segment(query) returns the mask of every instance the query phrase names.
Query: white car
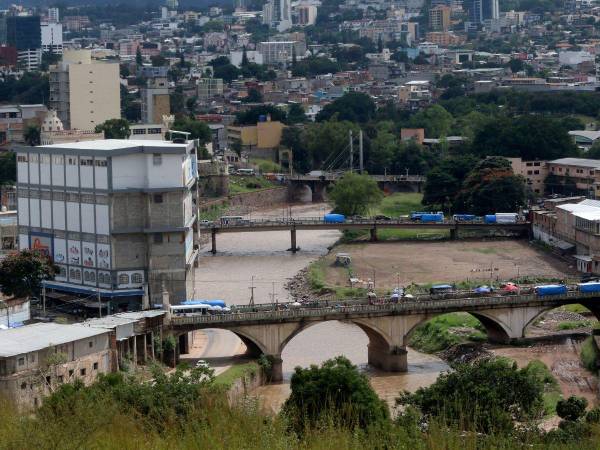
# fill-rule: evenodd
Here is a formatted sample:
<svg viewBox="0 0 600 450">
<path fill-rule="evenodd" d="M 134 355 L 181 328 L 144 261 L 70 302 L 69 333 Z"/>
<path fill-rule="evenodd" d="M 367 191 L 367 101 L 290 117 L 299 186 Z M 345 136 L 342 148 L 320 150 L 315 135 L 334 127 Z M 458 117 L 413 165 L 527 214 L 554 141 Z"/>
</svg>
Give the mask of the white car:
<svg viewBox="0 0 600 450">
<path fill-rule="evenodd" d="M 204 360 L 202 359 L 200 359 L 196 362 L 195 367 L 198 368 L 210 368 L 209 364 Z"/>
</svg>

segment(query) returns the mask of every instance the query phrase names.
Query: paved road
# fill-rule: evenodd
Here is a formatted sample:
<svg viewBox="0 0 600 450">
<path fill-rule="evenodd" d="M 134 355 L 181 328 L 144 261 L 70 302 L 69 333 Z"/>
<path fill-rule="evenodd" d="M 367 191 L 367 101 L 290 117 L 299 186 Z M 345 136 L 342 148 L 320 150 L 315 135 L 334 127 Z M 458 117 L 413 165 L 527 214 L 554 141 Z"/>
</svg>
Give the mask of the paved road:
<svg viewBox="0 0 600 450">
<path fill-rule="evenodd" d="M 190 349 L 190 353 L 181 355 L 181 360 L 194 364 L 200 359 L 205 359 L 215 371 L 215 375 L 219 375 L 226 370 L 239 359 L 239 355 L 242 355 L 246 349 L 244 345 L 237 336 L 232 333 L 225 330 L 206 329 L 194 331 L 194 341 L 193 345 Z"/>
</svg>

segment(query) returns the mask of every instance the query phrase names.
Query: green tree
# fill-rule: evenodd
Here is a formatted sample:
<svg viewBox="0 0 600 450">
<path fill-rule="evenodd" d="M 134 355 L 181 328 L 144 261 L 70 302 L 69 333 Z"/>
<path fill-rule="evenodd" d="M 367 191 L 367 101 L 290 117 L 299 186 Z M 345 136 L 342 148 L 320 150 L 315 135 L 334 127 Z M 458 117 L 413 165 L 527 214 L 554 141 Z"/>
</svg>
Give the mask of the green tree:
<svg viewBox="0 0 600 450">
<path fill-rule="evenodd" d="M 128 139 L 131 133 L 129 123 L 126 119 L 110 119 L 95 127 L 95 132 L 97 133 L 104 132 L 105 139 Z"/>
<path fill-rule="evenodd" d="M 387 407 L 370 386 L 367 376 L 360 373 L 356 367 L 346 358 L 342 356 L 326 361 L 319 367 L 315 365 L 305 369 L 297 367 L 292 377 L 290 385 L 291 393 L 282 410 L 296 431 L 301 432 L 308 427 L 313 427 L 332 419 L 341 426 L 364 429 L 373 425 L 381 424 L 388 419 L 389 415 Z"/>
<path fill-rule="evenodd" d="M 489 157 L 479 162 L 469 174 L 464 182 L 461 190 L 454 201 L 454 209 L 479 215 L 500 212 L 514 212 L 524 205 L 526 197 L 524 178 L 514 175 L 509 161 L 501 157 Z"/>
<path fill-rule="evenodd" d="M 249 88 L 248 93 L 247 97 L 246 97 L 241 100 L 245 103 L 261 103 L 263 102 L 263 98 L 262 94 L 258 89 L 254 88 Z"/>
<path fill-rule="evenodd" d="M 213 66 L 213 74 L 214 78 L 222 78 L 225 82 L 229 83 L 234 80 L 237 79 L 240 74 L 240 70 L 235 66 L 231 64 L 227 64 L 225 65 Z"/>
<path fill-rule="evenodd" d="M 279 108 L 271 105 L 258 105 L 260 106 L 255 106 L 245 111 L 241 111 L 236 114 L 236 123 L 242 125 L 255 125 L 259 120 L 260 116 L 265 116 L 270 115 L 272 121 L 277 121 L 286 122 L 286 112 Z"/>
<path fill-rule="evenodd" d="M 288 106 L 286 124 L 294 124 L 303 123 L 308 120 L 303 107 L 297 103 L 293 103 Z"/>
<path fill-rule="evenodd" d="M 589 159 L 600 159 L 600 141 L 596 141 L 591 147 L 585 154 L 585 157 Z"/>
<path fill-rule="evenodd" d="M 427 418 L 434 418 L 450 425 L 458 425 L 465 429 L 484 433 L 509 432 L 513 429 L 513 418 L 523 421 L 540 417 L 543 412 L 543 384 L 534 376 L 528 373 L 526 369 L 518 369 L 516 365 L 500 359 L 481 360 L 472 364 L 461 364 L 454 367 L 455 371 L 441 374 L 433 385 L 426 388 L 420 388 L 412 394 L 405 391 L 397 401 L 399 405 L 414 407 Z"/>
<path fill-rule="evenodd" d="M 174 131 L 182 131 L 190 133 L 190 139 L 199 139 L 200 146 L 211 141 L 211 132 L 209 127 L 205 122 L 199 121 L 186 117 L 180 117 L 175 120 L 170 129 Z"/>
<path fill-rule="evenodd" d="M 519 59 L 511 59 L 508 64 L 512 73 L 514 74 L 515 73 L 523 71 L 525 67 L 525 65 L 523 61 Z"/>
<path fill-rule="evenodd" d="M 377 47 L 378 53 L 382 53 L 384 47 L 382 38 L 380 33 L 378 38 L 377 45 Z"/>
<path fill-rule="evenodd" d="M 586 398 L 574 396 L 571 396 L 567 399 L 561 399 L 557 402 L 556 407 L 556 411 L 558 416 L 565 420 L 570 421 L 576 421 L 583 417 L 585 413 L 588 403 Z"/>
<path fill-rule="evenodd" d="M 349 216 L 359 215 L 367 213 L 370 208 L 378 204 L 384 196 L 379 188 L 376 181 L 369 176 L 355 173 L 345 173 L 334 185 L 329 194 L 330 198 L 334 205 L 334 210 L 339 213 Z"/>
<path fill-rule="evenodd" d="M 378 123 L 379 128 L 375 137 L 371 142 L 369 156 L 367 164 L 367 168 L 371 174 L 382 174 L 386 169 L 391 172 L 392 161 L 396 152 L 397 152 L 399 143 L 393 129 L 393 124 L 389 122 Z"/>
<path fill-rule="evenodd" d="M 292 165 L 295 172 L 303 174 L 308 173 L 312 168 L 312 159 L 303 136 L 303 130 L 296 126 L 290 126 L 283 129 L 281 142 L 284 147 L 286 147 L 292 151 Z"/>
<path fill-rule="evenodd" d="M 462 155 L 445 158 L 441 161 L 427 173 L 422 203 L 427 206 L 438 207 L 445 211 L 453 205 L 458 194 L 461 189 L 463 181 L 478 161 L 474 156 L 468 155 Z"/>
<path fill-rule="evenodd" d="M 434 105 L 420 111 L 413 116 L 410 121 L 410 126 L 414 128 L 424 128 L 426 137 L 431 138 L 437 138 L 448 135 L 454 120 L 452 115 L 440 105 Z"/>
<path fill-rule="evenodd" d="M 154 55 L 150 57 L 151 63 L 153 67 L 163 67 L 168 65 L 168 62 L 164 56 L 160 55 Z"/>
<path fill-rule="evenodd" d="M 41 135 L 40 137 L 41 130 L 39 126 L 33 125 L 28 125 L 23 134 L 23 138 L 26 144 L 31 146 L 35 146 L 40 145 L 41 141 Z"/>
<path fill-rule="evenodd" d="M 4 152 L 0 154 L 0 185 L 4 185 L 8 184 L 11 185 L 15 184 L 16 180 L 16 154 L 12 152 Z"/>
<path fill-rule="evenodd" d="M 334 115 L 340 120 L 345 120 L 353 122 L 367 122 L 374 117 L 376 108 L 375 104 L 369 95 L 361 92 L 348 92 L 333 102 L 325 106 L 317 115 L 316 119 L 318 122 L 330 120 Z"/>
<path fill-rule="evenodd" d="M 249 59 L 248 61 L 246 46 L 244 44 L 243 49 L 241 63 L 241 65 L 242 67 L 246 67 L 249 63 Z"/>
<path fill-rule="evenodd" d="M 313 161 L 314 168 L 322 168 L 328 170 L 332 168 L 346 167 L 349 160 L 349 131 L 352 130 L 354 136 L 358 136 L 360 130 L 356 124 L 348 121 L 328 121 L 307 126 L 304 135 L 305 142 Z M 343 163 L 332 166 L 339 156 L 345 153 L 348 157 L 341 157 Z"/>
<path fill-rule="evenodd" d="M 39 294 L 42 281 L 52 279 L 56 272 L 56 268 L 48 255 L 40 251 L 30 250 L 22 250 L 21 252 L 17 252 L 10 254 L 0 261 L 0 289 L 4 295 L 19 297 L 26 297 Z"/>
</svg>

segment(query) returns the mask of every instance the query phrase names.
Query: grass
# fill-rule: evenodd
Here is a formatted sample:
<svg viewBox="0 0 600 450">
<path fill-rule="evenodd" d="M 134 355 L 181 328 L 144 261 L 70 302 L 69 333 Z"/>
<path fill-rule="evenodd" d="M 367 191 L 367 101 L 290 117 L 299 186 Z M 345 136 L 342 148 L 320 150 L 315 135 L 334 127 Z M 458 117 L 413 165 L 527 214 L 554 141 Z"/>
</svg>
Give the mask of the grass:
<svg viewBox="0 0 600 450">
<path fill-rule="evenodd" d="M 580 357 L 584 367 L 594 373 L 598 373 L 598 362 L 600 357 L 600 353 L 592 336 L 586 338 L 582 345 L 581 350 Z"/>
<path fill-rule="evenodd" d="M 409 345 L 417 350 L 429 353 L 435 353 L 457 344 L 468 342 L 479 342 L 487 339 L 483 325 L 473 316 L 467 313 L 451 313 L 438 316 L 423 324 L 418 326 L 411 335 Z M 456 328 L 472 328 L 473 330 L 465 335 L 458 335 L 451 331 Z"/>
<path fill-rule="evenodd" d="M 225 371 L 219 375 L 215 377 L 214 384 L 217 386 L 223 386 L 227 388 L 231 387 L 234 382 L 239 379 L 247 375 L 254 375 L 258 373 L 260 369 L 260 367 L 257 362 L 252 361 L 246 363 L 233 365 Z"/>
<path fill-rule="evenodd" d="M 524 368 L 527 372 L 535 377 L 544 387 L 543 397 L 545 414 L 549 416 L 556 414 L 556 404 L 562 397 L 562 395 L 559 384 L 546 365 L 542 362 L 538 360 L 533 360 Z"/>
<path fill-rule="evenodd" d="M 374 209 L 373 214 L 383 214 L 392 217 L 396 217 L 402 215 L 407 215 L 414 211 L 418 211 L 423 209 L 422 202 L 423 195 L 420 193 L 394 193 L 384 198 L 378 206 Z"/>
<path fill-rule="evenodd" d="M 592 321 L 588 320 L 583 320 L 585 321 L 568 321 L 562 322 L 558 324 L 558 330 L 572 330 L 582 328 L 587 328 L 592 327 Z"/>
<path fill-rule="evenodd" d="M 281 173 L 282 169 L 280 165 L 271 160 L 255 158 L 251 158 L 249 163 L 256 165 L 259 169 L 261 173 Z"/>
<path fill-rule="evenodd" d="M 226 202 L 221 204 L 212 206 L 207 210 L 199 212 L 199 216 L 200 220 L 206 220 L 213 221 L 217 220 L 224 215 L 228 208 L 228 204 Z"/>
<path fill-rule="evenodd" d="M 584 315 L 589 314 L 590 314 L 590 310 L 584 306 L 580 304 L 570 304 L 572 305 L 567 305 L 560 307 L 560 310 Z"/>
<path fill-rule="evenodd" d="M 279 185 L 259 176 L 229 176 L 229 194 L 231 195 L 267 189 L 281 186 Z"/>
</svg>

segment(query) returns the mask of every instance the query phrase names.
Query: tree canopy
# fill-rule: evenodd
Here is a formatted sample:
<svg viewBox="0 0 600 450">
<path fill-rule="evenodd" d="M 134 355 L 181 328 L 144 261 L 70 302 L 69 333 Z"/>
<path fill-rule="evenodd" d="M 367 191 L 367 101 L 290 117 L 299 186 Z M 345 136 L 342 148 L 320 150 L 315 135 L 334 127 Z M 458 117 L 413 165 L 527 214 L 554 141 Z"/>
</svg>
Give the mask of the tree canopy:
<svg viewBox="0 0 600 450">
<path fill-rule="evenodd" d="M 349 92 L 324 107 L 317 115 L 316 121 L 325 121 L 331 119 L 335 114 L 338 120 L 345 120 L 353 122 L 366 122 L 373 118 L 375 113 L 375 104 L 369 95 L 358 92 Z"/>
<path fill-rule="evenodd" d="M 190 136 L 191 139 L 199 139 L 200 144 L 204 144 L 211 141 L 212 137 L 210 129 L 205 122 L 199 121 L 186 117 L 181 117 L 176 119 L 170 128 L 174 131 L 182 131 L 191 133 Z"/>
<path fill-rule="evenodd" d="M 25 297 L 39 294 L 42 281 L 52 279 L 57 271 L 49 256 L 39 251 L 27 250 L 21 250 L 23 251 L 10 254 L 0 261 L 0 289 L 5 295 L 19 297 Z"/>
<path fill-rule="evenodd" d="M 360 373 L 356 367 L 346 358 L 341 355 L 333 359 L 326 361 L 320 367 L 313 365 L 307 369 L 297 366 L 291 380 L 291 395 L 285 403 L 282 411 L 287 417 L 297 431 L 301 432 L 308 426 L 314 426 L 323 421 L 330 419 L 342 426 L 352 428 L 359 427 L 363 429 L 381 422 L 390 416 L 386 405 L 377 395 L 369 383 L 367 376 Z"/>
<path fill-rule="evenodd" d="M 334 204 L 334 210 L 339 213 L 349 216 L 364 214 L 368 212 L 370 208 L 378 204 L 384 196 L 379 188 L 376 181 L 367 175 L 363 175 L 349 172 L 336 182 L 328 195 Z"/>
<path fill-rule="evenodd" d="M 236 123 L 240 125 L 254 125 L 259 122 L 260 116 L 265 116 L 270 115 L 272 121 L 277 121 L 286 122 L 286 113 L 281 109 L 272 105 L 262 104 L 264 105 L 255 106 L 247 110 L 236 113 Z"/>
<path fill-rule="evenodd" d="M 127 139 L 131 133 L 129 123 L 126 119 L 109 119 L 103 123 L 96 126 L 94 131 L 97 133 L 104 132 L 105 139 Z"/>
</svg>

